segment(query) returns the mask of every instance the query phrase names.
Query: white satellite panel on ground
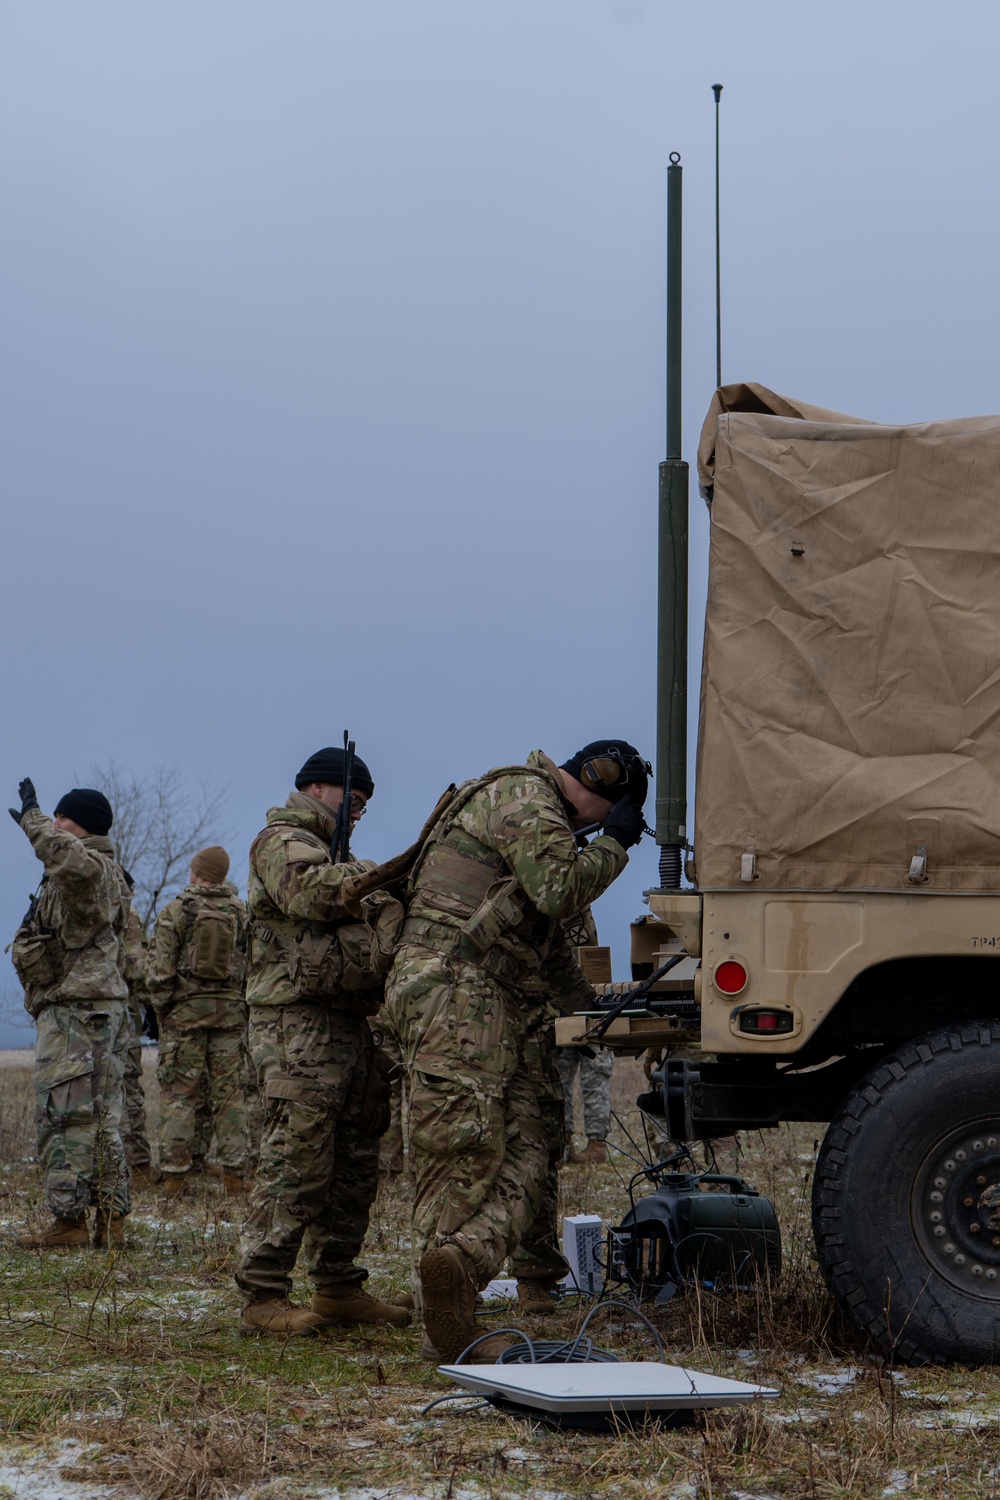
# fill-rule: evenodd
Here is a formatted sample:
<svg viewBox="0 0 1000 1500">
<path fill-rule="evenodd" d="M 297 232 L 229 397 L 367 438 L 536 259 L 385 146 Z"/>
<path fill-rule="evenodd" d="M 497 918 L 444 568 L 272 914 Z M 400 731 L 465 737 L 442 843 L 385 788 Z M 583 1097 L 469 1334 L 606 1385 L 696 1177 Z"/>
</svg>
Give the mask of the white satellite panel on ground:
<svg viewBox="0 0 1000 1500">
<path fill-rule="evenodd" d="M 622 1362 L 562 1364 L 444 1365 L 438 1371 L 471 1392 L 486 1398 L 565 1418 L 577 1414 L 657 1414 L 743 1404 L 760 1397 L 775 1398 L 779 1393 L 777 1389 L 736 1381 L 659 1362 Z"/>
</svg>

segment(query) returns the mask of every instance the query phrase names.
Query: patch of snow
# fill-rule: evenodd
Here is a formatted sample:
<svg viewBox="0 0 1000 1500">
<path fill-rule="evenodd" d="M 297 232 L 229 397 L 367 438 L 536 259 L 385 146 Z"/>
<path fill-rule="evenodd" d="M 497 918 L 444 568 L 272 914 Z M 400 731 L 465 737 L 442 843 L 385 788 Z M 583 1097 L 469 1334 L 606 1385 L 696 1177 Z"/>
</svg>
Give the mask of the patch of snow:
<svg viewBox="0 0 1000 1500">
<path fill-rule="evenodd" d="M 62 1474 L 63 1467 L 76 1465 L 93 1450 L 74 1440 L 65 1440 L 41 1450 L 25 1447 L 0 1449 L 0 1495 L 6 1500 L 76 1500 L 110 1500 L 115 1495 L 124 1500 L 122 1488 L 66 1479 Z"/>
</svg>

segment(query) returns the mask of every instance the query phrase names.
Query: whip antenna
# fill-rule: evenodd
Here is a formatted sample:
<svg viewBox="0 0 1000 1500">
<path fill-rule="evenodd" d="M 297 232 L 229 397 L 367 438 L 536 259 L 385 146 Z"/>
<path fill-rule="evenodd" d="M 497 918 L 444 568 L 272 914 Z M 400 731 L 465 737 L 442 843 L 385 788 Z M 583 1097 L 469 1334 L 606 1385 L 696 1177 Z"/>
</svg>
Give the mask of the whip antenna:
<svg viewBox="0 0 1000 1500">
<path fill-rule="evenodd" d="M 721 302 L 721 244 L 720 221 L 720 104 L 723 85 L 718 83 L 711 85 L 715 100 L 715 229 L 716 251 L 716 379 L 717 387 L 722 386 Z"/>
</svg>

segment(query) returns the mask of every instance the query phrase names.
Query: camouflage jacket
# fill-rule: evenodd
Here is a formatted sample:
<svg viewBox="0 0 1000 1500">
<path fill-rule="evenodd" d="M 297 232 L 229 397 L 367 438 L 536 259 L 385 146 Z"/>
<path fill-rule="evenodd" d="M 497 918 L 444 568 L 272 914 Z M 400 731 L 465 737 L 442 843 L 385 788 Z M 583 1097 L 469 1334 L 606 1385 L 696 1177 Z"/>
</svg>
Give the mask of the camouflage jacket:
<svg viewBox="0 0 1000 1500">
<path fill-rule="evenodd" d="M 26 813 L 20 823 L 45 871 L 39 892 L 13 942 L 13 961 L 25 990 L 25 1007 L 33 1017 L 49 1004 L 78 1001 L 125 1001 L 129 992 L 119 966 L 120 945 L 130 907 L 129 891 L 115 864 L 113 843 L 105 836 L 88 835 L 84 839 L 56 828 L 50 818 L 37 809 Z"/>
<path fill-rule="evenodd" d="M 144 1006 L 148 998 L 145 981 L 147 938 L 141 922 L 134 908 L 130 907 L 126 924 L 122 936 L 119 964 L 129 990 L 129 1007 L 138 1035 L 142 1032 L 144 1025 Z"/>
<path fill-rule="evenodd" d="M 269 809 L 265 827 L 251 845 L 247 903 L 250 921 L 250 961 L 247 988 L 248 1005 L 284 1005 L 302 997 L 293 986 L 290 956 L 303 939 L 317 938 L 320 943 L 350 916 L 341 901 L 341 890 L 348 877 L 373 868 L 371 861 L 332 862 L 330 844 L 336 830 L 336 813 L 306 792 L 292 792 L 285 807 Z M 336 999 L 337 982 L 332 978 L 324 998 Z"/>
<path fill-rule="evenodd" d="M 241 1026 L 245 1023 L 246 940 L 247 910 L 231 881 L 213 885 L 191 884 L 163 908 L 157 917 L 145 964 L 145 982 L 162 1027 L 168 1030 L 220 1029 Z M 203 966 L 199 954 L 201 935 L 214 931 L 219 938 L 218 962 Z"/>
<path fill-rule="evenodd" d="M 573 814 L 552 761 L 537 750 L 524 766 L 501 768 L 457 790 L 454 801 L 457 812 L 446 813 L 427 839 L 410 880 L 408 910 L 402 941 L 446 951 L 480 966 L 504 982 L 537 995 L 544 990 L 557 1005 L 576 1006 L 593 998 L 593 989 L 584 978 L 563 923 L 590 905 L 614 880 L 627 863 L 627 852 L 613 839 L 601 835 L 581 850 L 572 827 Z"/>
</svg>

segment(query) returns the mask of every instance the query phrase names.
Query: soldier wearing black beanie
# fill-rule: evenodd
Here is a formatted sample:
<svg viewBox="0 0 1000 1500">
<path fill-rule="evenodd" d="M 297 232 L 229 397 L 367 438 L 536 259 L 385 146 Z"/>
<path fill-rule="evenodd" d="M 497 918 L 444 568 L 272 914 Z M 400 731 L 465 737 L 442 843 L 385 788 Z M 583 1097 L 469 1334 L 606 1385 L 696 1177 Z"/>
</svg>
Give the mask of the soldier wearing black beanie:
<svg viewBox="0 0 1000 1500">
<path fill-rule="evenodd" d="M 313 783 L 340 786 L 344 786 L 345 766 L 345 753 L 343 748 L 327 747 L 313 754 L 304 764 L 295 778 L 296 790 L 302 790 Z M 355 753 L 352 770 L 352 788 L 370 798 L 373 794 L 375 785 L 367 764 Z"/>
<path fill-rule="evenodd" d="M 67 817 L 93 835 L 103 836 L 108 834 L 113 824 L 113 811 L 107 798 L 100 790 L 85 788 L 73 788 L 61 798 L 55 809 L 55 814 Z"/>
</svg>

